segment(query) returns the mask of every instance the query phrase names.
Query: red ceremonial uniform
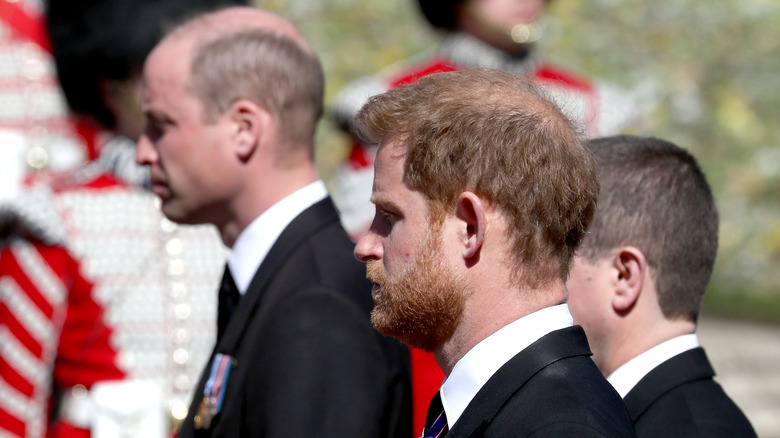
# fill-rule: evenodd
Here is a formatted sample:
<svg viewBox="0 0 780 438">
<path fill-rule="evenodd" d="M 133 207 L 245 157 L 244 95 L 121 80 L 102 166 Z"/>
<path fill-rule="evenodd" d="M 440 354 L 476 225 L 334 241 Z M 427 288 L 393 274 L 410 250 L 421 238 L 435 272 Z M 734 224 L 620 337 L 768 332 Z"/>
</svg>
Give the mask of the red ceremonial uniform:
<svg viewBox="0 0 780 438">
<path fill-rule="evenodd" d="M 0 208 L 0 227 L 3 231 L 0 243 L 0 431 L 2 436 L 45 437 L 49 425 L 53 388 L 82 388 L 86 391 L 97 382 L 124 378 L 124 374 L 116 365 L 116 352 L 110 344 L 112 330 L 105 324 L 103 308 L 92 298 L 93 284 L 83 276 L 80 264 L 60 243 L 62 232 L 48 222 L 54 213 L 43 209 L 49 200 L 29 193 L 23 201 L 4 202 Z M 67 424 L 57 423 L 47 434 L 56 437 L 77 436 Z"/>
<path fill-rule="evenodd" d="M 26 162 L 31 169 L 64 170 L 74 168 L 97 156 L 95 145 L 95 131 L 86 124 L 78 123 L 69 116 L 66 102 L 57 81 L 55 68 L 42 17 L 41 2 L 36 0 L 20 0 L 16 1 L 0 1 L 0 129 L 22 133 L 26 140 Z"/>
<path fill-rule="evenodd" d="M 29 342 L 2 342 L 3 351 L 14 353 L 4 359 L 3 372 L 25 377 L 19 388 L 6 384 L 11 378 L 0 381 L 0 435 L 43 437 L 50 417 L 46 406 L 54 383 L 61 397 L 52 415 L 60 420 L 53 432 L 60 436 L 121 436 L 167 438 L 186 415 L 193 388 L 214 344 L 216 293 L 227 252 L 213 226 L 181 227 L 163 218 L 154 195 L 140 187 L 147 176 L 134 165 L 134 142 L 114 138 L 105 145 L 95 129 L 72 120 L 57 80 L 38 0 L 0 1 L 0 134 L 8 131 L 24 139 L 21 147 L 29 181 L 47 202 L 30 204 L 39 231 L 58 234 L 59 251 L 34 245 L 23 254 L 46 253 L 34 258 L 47 267 L 50 259 L 63 259 L 67 254 L 72 263 L 61 263 L 56 266 L 77 270 L 60 279 L 67 299 L 52 307 L 52 328 L 45 340 L 54 346 L 40 347 L 40 364 L 36 365 L 25 352 L 35 328 L 10 322 L 14 336 Z M 88 335 L 86 322 L 100 308 L 100 319 L 111 328 L 106 335 Z M 20 250 L 11 245 L 4 250 L 2 268 L 16 258 Z M 111 354 L 94 344 L 84 355 L 86 340 L 110 347 Z M 93 362 L 98 359 L 110 361 L 112 373 Z M 86 277 L 92 282 L 90 301 L 85 298 Z M 6 142 L 0 142 L 0 151 L 7 149 Z M 79 306 L 65 304 L 72 298 Z M 26 193 L 24 205 L 33 199 Z M 12 333 L 4 324 L 2 333 Z"/>
<path fill-rule="evenodd" d="M 167 220 L 160 211 L 158 198 L 150 192 L 128 181 L 143 181 L 145 172 L 133 163 L 134 143 L 122 138 L 117 138 L 101 148 L 101 158 L 77 171 L 58 176 L 40 188 L 50 190 L 51 201 L 64 228 L 68 249 L 83 262 L 84 274 L 95 281 L 95 299 L 106 307 L 106 320 L 114 330 L 112 345 L 116 348 L 118 365 L 127 375 L 124 381 L 114 385 L 100 384 L 84 398 L 74 391 L 66 391 L 59 414 L 83 428 L 92 430 L 93 437 L 110 436 L 121 431 L 135 437 L 164 437 L 175 431 L 178 421 L 184 418 L 194 387 L 212 349 L 215 336 L 216 293 L 228 253 L 213 225 L 181 226 Z M 125 431 L 129 426 L 135 429 L 132 433 Z"/>
</svg>

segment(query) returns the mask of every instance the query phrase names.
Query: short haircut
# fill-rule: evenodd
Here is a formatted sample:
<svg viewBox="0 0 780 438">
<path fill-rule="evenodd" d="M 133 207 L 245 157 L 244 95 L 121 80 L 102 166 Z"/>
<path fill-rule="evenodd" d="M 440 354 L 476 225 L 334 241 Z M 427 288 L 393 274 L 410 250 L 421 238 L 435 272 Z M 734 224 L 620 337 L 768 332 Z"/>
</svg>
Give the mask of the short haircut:
<svg viewBox="0 0 780 438">
<path fill-rule="evenodd" d="M 197 46 L 192 62 L 188 90 L 200 99 L 206 112 L 206 121 L 213 121 L 239 99 L 248 99 L 263 106 L 279 121 L 281 137 L 291 146 L 307 146 L 312 157 L 316 124 L 323 112 L 324 77 L 320 62 L 316 55 L 304 49 L 296 42 L 286 36 L 262 29 L 240 28 L 234 32 L 226 33 Z"/>
<path fill-rule="evenodd" d="M 696 322 L 700 305 L 711 276 L 718 248 L 718 214 L 714 199 L 704 174 L 691 154 L 670 142 L 655 138 L 623 135 L 592 140 L 587 145 L 597 159 L 601 181 L 601 189 L 596 216 L 578 254 L 593 263 L 606 255 L 610 250 L 623 246 L 634 246 L 644 253 L 656 283 L 660 308 L 667 319 L 686 319 Z"/>
<path fill-rule="evenodd" d="M 496 70 L 474 69 L 430 75 L 415 82 L 371 98 L 356 117 L 356 132 L 367 142 L 375 143 L 398 138 L 407 144 L 404 168 L 404 183 L 426 196 L 432 217 L 445 212 L 454 212 L 458 197 L 464 191 L 471 191 L 484 198 L 507 219 L 514 259 L 510 261 L 515 282 L 533 287 L 558 279 L 566 279 L 573 254 L 579 244 L 594 213 L 599 190 L 595 163 L 581 141 L 581 135 L 568 118 L 536 87 L 520 76 Z"/>
<path fill-rule="evenodd" d="M 140 73 L 146 57 L 163 36 L 164 27 L 193 15 L 225 6 L 247 4 L 249 0 L 139 0 L 127 1 L 105 0 L 50 0 L 45 2 L 47 30 L 50 37 L 58 78 L 69 106 L 74 112 L 92 117 L 105 128 L 115 129 L 115 116 L 105 104 L 100 88 L 101 81 L 110 80 L 125 81 Z"/>
</svg>

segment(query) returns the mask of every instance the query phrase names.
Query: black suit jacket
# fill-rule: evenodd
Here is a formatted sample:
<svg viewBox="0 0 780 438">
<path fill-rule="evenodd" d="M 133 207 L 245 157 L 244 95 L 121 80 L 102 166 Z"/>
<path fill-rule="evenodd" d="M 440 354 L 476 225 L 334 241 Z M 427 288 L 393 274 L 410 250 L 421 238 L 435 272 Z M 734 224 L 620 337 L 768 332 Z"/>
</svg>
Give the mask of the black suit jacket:
<svg viewBox="0 0 780 438">
<path fill-rule="evenodd" d="M 340 224 L 335 208 L 329 198 L 305 210 L 285 229 L 260 266 L 213 352 L 227 354 L 236 359 L 228 381 L 223 409 L 213 420 L 210 429 L 195 429 L 193 419 L 201 400 L 207 372 L 200 379 L 188 417 L 180 428 L 179 437 L 203 436 L 224 437 L 409 437 L 411 433 L 411 401 L 408 350 L 395 340 L 383 337 L 371 326 L 369 313 L 373 306 L 364 265 L 353 257 L 353 244 Z"/>
<path fill-rule="evenodd" d="M 713 379 L 715 374 L 703 349 L 697 348 L 682 353 L 666 361 L 647 374 L 626 396 L 624 400 L 628 408 L 637 433 L 639 437 L 756 437 L 755 433 L 746 417 Z"/>
<path fill-rule="evenodd" d="M 635 437 L 626 409 L 617 393 L 605 379 L 590 358 L 591 353 L 583 330 L 578 325 L 549 333 L 519 353 L 496 372 L 480 390 L 448 433 L 446 438 L 474 437 Z"/>
</svg>

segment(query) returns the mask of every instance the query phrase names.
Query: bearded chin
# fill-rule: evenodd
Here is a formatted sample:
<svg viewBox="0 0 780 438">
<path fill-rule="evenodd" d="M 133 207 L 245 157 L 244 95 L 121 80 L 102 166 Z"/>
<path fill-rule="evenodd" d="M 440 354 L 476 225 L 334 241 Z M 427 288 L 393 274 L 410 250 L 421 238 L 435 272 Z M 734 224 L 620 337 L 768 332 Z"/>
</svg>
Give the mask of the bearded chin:
<svg viewBox="0 0 780 438">
<path fill-rule="evenodd" d="M 441 265 L 434 266 L 433 259 L 428 253 L 421 256 L 394 279 L 387 278 L 379 261 L 370 261 L 367 266 L 368 277 L 381 286 L 374 296 L 375 306 L 371 314 L 371 319 L 374 326 L 382 335 L 394 337 L 409 346 L 433 352 L 452 336 L 460 320 L 465 303 L 462 283 L 448 270 Z"/>
</svg>

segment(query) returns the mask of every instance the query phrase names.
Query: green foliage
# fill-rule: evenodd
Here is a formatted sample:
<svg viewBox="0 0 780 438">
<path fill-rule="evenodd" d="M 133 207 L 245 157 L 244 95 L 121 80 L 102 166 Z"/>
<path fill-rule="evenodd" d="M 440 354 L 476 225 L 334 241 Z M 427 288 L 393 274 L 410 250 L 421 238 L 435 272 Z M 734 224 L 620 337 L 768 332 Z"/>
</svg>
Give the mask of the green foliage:
<svg viewBox="0 0 780 438">
<path fill-rule="evenodd" d="M 776 30 L 780 20 L 780 2 L 773 0 L 655 0 L 554 0 L 546 19 L 548 29 L 540 45 L 548 59 L 591 77 L 601 77 L 630 90 L 641 105 L 645 116 L 637 134 L 662 137 L 687 148 L 699 159 L 712 184 L 721 212 L 721 248 L 707 305 L 718 310 L 767 314 L 780 319 L 780 214 L 780 62 L 780 39 Z M 421 17 L 414 0 L 258 0 L 256 5 L 279 13 L 297 24 L 322 56 L 328 81 L 326 100 L 330 102 L 338 90 L 350 81 L 435 47 L 439 37 Z M 345 141 L 327 121 L 320 125 L 318 163 L 326 180 L 346 153 Z"/>
<path fill-rule="evenodd" d="M 777 126 L 780 115 L 780 40 L 774 36 L 780 19 L 780 3 L 769 0 L 750 0 L 742 2 L 687 0 L 645 2 L 637 0 L 585 1 L 561 0 L 554 4 L 554 32 L 545 49 L 555 61 L 574 66 L 586 73 L 607 78 L 632 89 L 644 105 L 647 116 L 641 134 L 666 138 L 690 150 L 699 159 L 713 186 L 721 213 L 721 229 L 719 258 L 706 304 L 717 311 L 780 317 L 780 192 L 780 131 Z"/>
</svg>

